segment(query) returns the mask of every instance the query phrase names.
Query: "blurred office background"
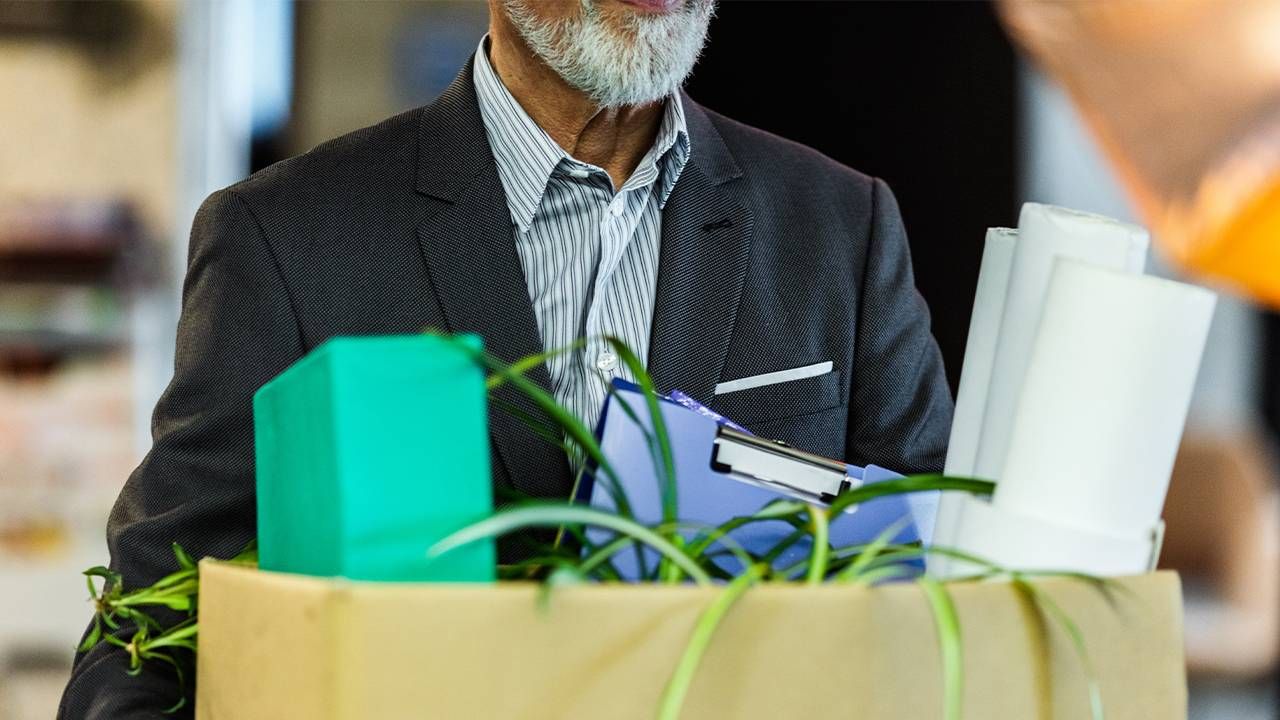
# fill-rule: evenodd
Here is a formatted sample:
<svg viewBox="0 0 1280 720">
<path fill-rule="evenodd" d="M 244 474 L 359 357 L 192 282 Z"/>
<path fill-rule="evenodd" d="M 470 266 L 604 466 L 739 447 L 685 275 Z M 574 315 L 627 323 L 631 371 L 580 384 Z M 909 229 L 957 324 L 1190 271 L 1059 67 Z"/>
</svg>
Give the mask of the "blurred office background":
<svg viewBox="0 0 1280 720">
<path fill-rule="evenodd" d="M 278 0 L 106 0 L 78 3 L 0 1 L 0 720 L 50 717 L 89 610 L 80 570 L 104 561 L 103 529 L 110 502 L 149 444 L 149 413 L 171 372 L 173 338 L 190 220 L 206 194 L 321 141 L 430 100 L 450 82 L 485 30 L 483 2 L 290 2 Z M 1050 202 L 1132 219 L 1133 209 L 1060 89 L 1019 58 L 986 3 L 727 2 L 712 25 L 710 44 L 688 88 L 692 96 L 717 111 L 804 143 L 891 183 L 907 221 L 920 289 L 929 302 L 953 387 L 958 380 L 984 231 L 988 225 L 1014 225 L 1022 200 Z M 1187 645 L 1195 720 L 1275 719 L 1278 595 L 1276 466 L 1271 453 L 1280 412 L 1280 320 L 1245 301 L 1224 296 L 1215 323 L 1170 497 L 1164 564 L 1183 571 L 1187 589 Z"/>
</svg>

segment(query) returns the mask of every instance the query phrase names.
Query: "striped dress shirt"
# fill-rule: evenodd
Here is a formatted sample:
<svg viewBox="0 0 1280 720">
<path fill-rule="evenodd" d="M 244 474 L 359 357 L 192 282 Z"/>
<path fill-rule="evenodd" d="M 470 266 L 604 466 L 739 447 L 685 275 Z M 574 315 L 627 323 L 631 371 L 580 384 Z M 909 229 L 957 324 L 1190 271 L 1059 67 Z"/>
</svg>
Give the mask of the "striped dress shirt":
<svg viewBox="0 0 1280 720">
<path fill-rule="evenodd" d="M 552 357 L 547 362 L 555 398 L 593 429 L 598 420 L 611 378 L 634 379 L 602 337 L 614 335 L 629 345 L 642 360 L 647 359 L 657 283 L 662 210 L 689 156 L 690 145 L 679 94 L 668 97 L 656 139 L 630 177 L 616 190 L 604 169 L 572 158 L 530 117 L 502 83 L 487 58 L 487 37 L 475 55 L 474 76 L 479 108 L 511 214 L 514 238 L 544 348 L 554 351 L 587 337 L 586 348 Z"/>
</svg>

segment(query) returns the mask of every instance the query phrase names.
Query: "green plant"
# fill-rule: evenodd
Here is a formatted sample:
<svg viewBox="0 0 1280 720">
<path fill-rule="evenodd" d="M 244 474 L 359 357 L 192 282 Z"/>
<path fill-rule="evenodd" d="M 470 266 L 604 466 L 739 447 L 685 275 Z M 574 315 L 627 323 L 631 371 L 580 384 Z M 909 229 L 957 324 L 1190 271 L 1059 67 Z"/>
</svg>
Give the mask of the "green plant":
<svg viewBox="0 0 1280 720">
<path fill-rule="evenodd" d="M 103 642 L 119 647 L 129 654 L 129 674 L 137 675 L 147 661 L 164 663 L 172 667 L 177 675 L 181 690 L 179 699 L 166 713 L 174 712 L 186 704 L 186 677 L 177 653 L 184 650 L 196 653 L 198 628 L 197 620 L 199 580 L 197 562 L 175 542 L 172 548 L 179 569 L 148 586 L 130 591 L 124 590 L 121 574 L 99 565 L 83 572 L 95 611 L 91 628 L 78 650 L 84 652 Z M 257 558 L 256 543 L 251 543 L 230 561 L 256 565 Z M 156 616 L 157 610 L 181 614 L 182 619 L 166 627 Z M 102 581 L 101 589 L 96 585 L 95 578 Z"/>
<path fill-rule="evenodd" d="M 556 529 L 555 541 L 538 547 L 526 560 L 499 567 L 501 579 L 543 578 L 542 604 L 548 602 L 553 588 L 587 582 L 621 582 L 621 576 L 612 560 L 621 552 L 634 551 L 642 582 L 711 584 L 722 580 L 724 589 L 696 621 L 688 645 L 667 683 L 657 713 L 662 720 L 677 718 L 700 661 L 721 621 L 755 584 L 784 582 L 872 584 L 916 575 L 909 564 L 936 553 L 964 560 L 979 570 L 961 583 L 1002 577 L 1014 583 L 1045 616 L 1064 626 L 1089 674 L 1094 719 L 1102 719 L 1102 706 L 1083 638 L 1068 616 L 1034 585 L 1036 573 L 1012 573 L 980 559 L 946 548 L 892 543 L 901 527 L 890 527 L 871 543 L 832 548 L 829 533 L 830 520 L 858 504 L 887 495 L 934 490 L 990 494 L 994 483 L 980 479 L 919 475 L 864 486 L 845 493 L 827 508 L 780 498 L 748 516 L 734 517 L 713 528 L 679 521 L 675 467 L 668 431 L 661 416 L 657 391 L 639 359 L 621 340 L 605 338 L 644 393 L 646 414 L 654 421 L 646 439 L 660 486 L 662 520 L 650 526 L 636 519 L 616 472 L 589 429 L 525 374 L 554 354 L 579 349 L 583 343 L 507 363 L 463 343 L 456 344 L 490 374 L 486 384 L 491 392 L 508 384 L 526 397 L 552 421 L 549 425 L 495 397 L 495 406 L 516 416 L 545 440 L 563 448 L 579 467 L 571 496 L 559 502 L 519 497 L 481 521 L 460 530 L 425 551 L 434 557 L 478 540 L 532 528 Z M 86 571 L 95 605 L 95 623 L 81 650 L 106 640 L 130 653 L 130 672 L 137 673 L 148 660 L 169 664 L 183 677 L 176 650 L 197 651 L 198 567 L 175 543 L 174 552 L 180 569 L 149 587 L 125 593 L 118 575 L 103 567 Z M 939 639 L 944 685 L 944 718 L 958 720 L 963 689 L 961 628 L 945 584 L 926 577 L 916 579 L 931 609 Z M 768 550 L 754 555 L 737 545 L 731 533 L 749 524 L 768 521 L 788 523 L 794 530 Z M 582 476 L 589 468 L 599 489 L 612 497 L 616 510 L 607 511 L 574 503 Z M 774 563 L 789 547 L 809 541 L 809 555 L 790 567 L 774 568 Z M 165 627 L 145 609 L 155 607 L 185 613 L 180 621 Z M 735 576 L 725 571 L 717 559 L 732 554 L 743 569 Z M 614 393 L 610 400 L 634 419 L 640 411 Z M 1105 591 L 1109 581 L 1066 573 L 1043 573 L 1078 577 Z M 593 541 L 586 529 L 603 530 L 607 539 Z M 133 625 L 132 636 L 124 640 L 122 620 Z M 646 560 L 646 548 L 659 558 L 651 568 Z M 92 583 L 95 576 L 105 580 L 101 592 Z M 252 548 L 237 558 L 252 563 Z"/>
</svg>

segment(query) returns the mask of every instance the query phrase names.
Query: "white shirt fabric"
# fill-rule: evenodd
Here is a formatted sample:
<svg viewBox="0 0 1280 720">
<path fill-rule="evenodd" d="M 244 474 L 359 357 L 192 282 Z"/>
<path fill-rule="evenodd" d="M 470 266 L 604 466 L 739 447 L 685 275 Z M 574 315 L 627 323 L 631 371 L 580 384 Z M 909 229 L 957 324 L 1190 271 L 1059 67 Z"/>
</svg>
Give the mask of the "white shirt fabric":
<svg viewBox="0 0 1280 720">
<path fill-rule="evenodd" d="M 572 158 L 529 116 L 503 84 L 487 58 L 487 37 L 475 54 L 473 73 L 480 111 L 512 217 L 513 235 L 545 350 L 561 349 L 584 337 L 590 340 L 584 349 L 550 358 L 548 364 L 555 398 L 594 430 L 612 378 L 635 380 L 603 339 L 608 334 L 623 340 L 643 362 L 648 354 L 657 280 L 662 210 L 689 156 L 690 147 L 680 95 L 668 96 L 656 139 L 630 177 L 616 191 L 604 169 Z"/>
</svg>

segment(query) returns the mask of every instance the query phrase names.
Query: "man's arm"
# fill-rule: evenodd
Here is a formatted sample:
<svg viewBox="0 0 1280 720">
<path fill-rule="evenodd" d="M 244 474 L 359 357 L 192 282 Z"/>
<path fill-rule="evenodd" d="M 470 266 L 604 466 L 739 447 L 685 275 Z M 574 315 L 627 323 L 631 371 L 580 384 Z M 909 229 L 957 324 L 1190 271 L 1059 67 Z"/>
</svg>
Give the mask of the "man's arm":
<svg viewBox="0 0 1280 720">
<path fill-rule="evenodd" d="M 904 474 L 942 471 L 953 411 L 951 394 L 945 378 L 940 351 L 930 331 L 929 311 L 915 287 L 908 243 L 896 200 L 887 185 L 877 178 L 873 185 L 871 233 L 862 283 L 852 382 L 847 456 L 851 462 L 876 464 Z"/>
<path fill-rule="evenodd" d="M 112 568 L 121 573 L 126 589 L 144 586 L 177 569 L 170 545 L 177 541 L 193 556 L 231 557 L 256 535 L 255 516 L 252 397 L 255 390 L 301 356 L 303 350 L 297 321 L 275 260 L 247 204 L 231 190 L 212 194 L 197 214 L 193 225 L 181 317 L 178 328 L 174 377 L 154 411 L 152 449 L 127 482 L 110 515 L 107 536 Z M 141 677 L 126 676 L 127 658 L 122 650 L 103 643 L 77 659 L 58 714 L 63 720 L 171 717 L 160 713 L 178 699 L 178 685 L 172 668 L 146 666 Z M 188 668 L 189 688 L 195 674 Z"/>
</svg>

